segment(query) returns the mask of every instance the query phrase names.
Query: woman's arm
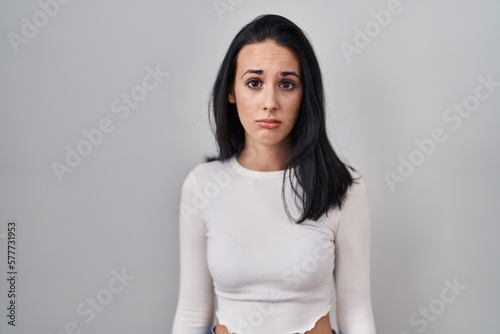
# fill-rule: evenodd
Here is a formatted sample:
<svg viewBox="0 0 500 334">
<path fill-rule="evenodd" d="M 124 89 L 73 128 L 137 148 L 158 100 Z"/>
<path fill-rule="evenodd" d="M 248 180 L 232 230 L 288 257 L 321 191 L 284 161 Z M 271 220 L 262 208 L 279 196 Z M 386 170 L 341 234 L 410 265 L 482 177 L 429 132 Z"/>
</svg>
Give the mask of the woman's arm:
<svg viewBox="0 0 500 334">
<path fill-rule="evenodd" d="M 193 172 L 191 172 L 185 180 L 183 184 L 181 197 L 179 230 L 180 236 L 180 284 L 177 308 L 171 334 L 207 334 L 213 321 L 214 309 L 213 282 L 207 266 L 207 251 L 206 230 L 201 211 L 196 204 L 196 190 L 198 186 Z"/>
<path fill-rule="evenodd" d="M 365 187 L 362 180 L 358 179 L 348 190 L 347 197 L 340 212 L 339 222 L 337 228 L 336 241 L 335 279 L 337 302 L 337 318 L 340 334 L 375 334 L 375 328 L 371 304 L 370 287 L 370 226 L 369 209 Z M 359 176 L 353 172 L 353 177 Z"/>
</svg>

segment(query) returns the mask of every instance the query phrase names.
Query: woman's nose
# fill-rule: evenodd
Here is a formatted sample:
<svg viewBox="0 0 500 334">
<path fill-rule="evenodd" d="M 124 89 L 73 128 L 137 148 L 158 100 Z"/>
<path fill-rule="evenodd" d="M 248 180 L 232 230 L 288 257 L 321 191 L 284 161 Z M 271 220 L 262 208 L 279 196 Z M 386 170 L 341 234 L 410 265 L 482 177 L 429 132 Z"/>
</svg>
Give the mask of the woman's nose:
<svg viewBox="0 0 500 334">
<path fill-rule="evenodd" d="M 275 87 L 269 87 L 264 90 L 264 94 L 263 109 L 266 110 L 271 111 L 275 111 L 279 109 L 279 106 L 277 98 L 276 89 Z"/>
</svg>

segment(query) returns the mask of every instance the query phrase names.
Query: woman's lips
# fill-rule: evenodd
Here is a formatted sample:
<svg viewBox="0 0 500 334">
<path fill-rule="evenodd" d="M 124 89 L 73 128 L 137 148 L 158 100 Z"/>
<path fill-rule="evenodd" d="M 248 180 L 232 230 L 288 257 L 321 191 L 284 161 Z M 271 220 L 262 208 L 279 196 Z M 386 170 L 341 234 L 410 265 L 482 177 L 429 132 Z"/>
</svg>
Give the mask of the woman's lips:
<svg viewBox="0 0 500 334">
<path fill-rule="evenodd" d="M 258 120 L 257 123 L 258 123 L 260 127 L 268 129 L 273 129 L 278 127 L 282 124 L 281 123 L 279 120 L 273 119 L 261 119 L 263 120 Z"/>
</svg>

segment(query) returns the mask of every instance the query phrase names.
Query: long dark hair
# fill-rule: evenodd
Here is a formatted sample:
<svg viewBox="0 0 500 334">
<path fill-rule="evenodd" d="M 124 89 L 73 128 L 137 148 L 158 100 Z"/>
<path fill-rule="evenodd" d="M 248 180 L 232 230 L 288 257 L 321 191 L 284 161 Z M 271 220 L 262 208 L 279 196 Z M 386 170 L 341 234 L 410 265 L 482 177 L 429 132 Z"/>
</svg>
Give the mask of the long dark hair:
<svg viewBox="0 0 500 334">
<path fill-rule="evenodd" d="M 217 160 L 225 161 L 243 149 L 245 139 L 244 130 L 236 111 L 236 105 L 228 102 L 228 93 L 234 85 L 237 57 L 243 46 L 270 40 L 293 51 L 300 61 L 303 84 L 303 95 L 297 121 L 292 131 L 292 152 L 285 166 L 281 195 L 287 215 L 299 224 L 308 219 L 316 221 L 331 208 L 341 208 L 349 187 L 354 181 L 347 167 L 339 158 L 328 140 L 325 123 L 324 93 L 320 67 L 311 44 L 301 29 L 291 21 L 279 15 L 261 15 L 241 29 L 232 41 L 219 69 L 211 94 L 211 100 L 209 104 L 209 116 L 218 146 L 219 154 L 215 157 L 207 157 L 207 161 Z M 285 197 L 285 183 L 287 174 L 294 193 L 301 203 L 302 215 L 296 220 L 290 216 Z M 296 177 L 296 182 L 292 182 L 292 168 Z"/>
</svg>

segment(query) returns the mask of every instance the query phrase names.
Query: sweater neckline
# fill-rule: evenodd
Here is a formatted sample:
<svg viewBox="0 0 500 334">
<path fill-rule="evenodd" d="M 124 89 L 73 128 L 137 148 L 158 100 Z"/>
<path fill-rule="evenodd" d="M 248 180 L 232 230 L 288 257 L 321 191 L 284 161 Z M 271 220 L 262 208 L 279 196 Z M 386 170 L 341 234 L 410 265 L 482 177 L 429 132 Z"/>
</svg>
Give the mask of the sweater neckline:
<svg viewBox="0 0 500 334">
<path fill-rule="evenodd" d="M 259 171 L 250 169 L 243 166 L 239 163 L 236 157 L 235 153 L 230 160 L 230 165 L 237 173 L 251 177 L 259 179 L 282 179 L 285 172 L 285 170 L 271 171 Z"/>
</svg>

